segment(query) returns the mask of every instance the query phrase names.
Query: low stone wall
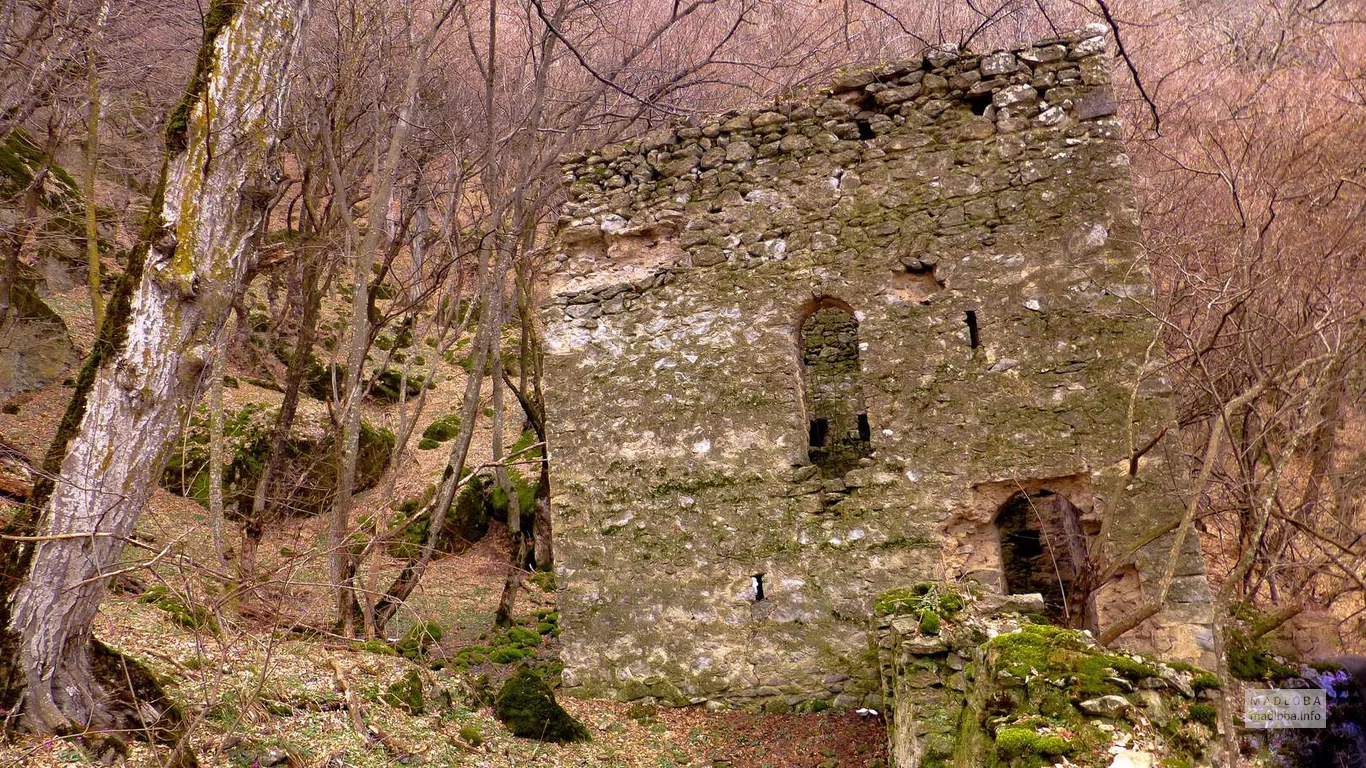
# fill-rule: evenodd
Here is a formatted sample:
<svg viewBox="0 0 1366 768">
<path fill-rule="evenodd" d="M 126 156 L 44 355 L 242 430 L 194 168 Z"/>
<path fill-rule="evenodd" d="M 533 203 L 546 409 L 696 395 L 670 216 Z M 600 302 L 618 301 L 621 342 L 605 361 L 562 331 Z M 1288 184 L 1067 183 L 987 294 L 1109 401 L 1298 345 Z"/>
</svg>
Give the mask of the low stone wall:
<svg viewBox="0 0 1366 768">
<path fill-rule="evenodd" d="M 993 595 L 938 581 L 887 593 L 878 599 L 876 621 L 880 671 L 887 708 L 890 765 L 894 768 L 973 768 L 986 765 L 1031 768 L 1058 763 L 1089 768 L 1153 768 L 1161 757 L 1164 765 L 1210 765 L 1216 717 L 1217 682 L 1212 674 L 1178 662 L 1170 665 L 1154 659 L 1102 650 L 1087 633 L 1030 621 L 1045 608 L 1041 595 Z"/>
</svg>

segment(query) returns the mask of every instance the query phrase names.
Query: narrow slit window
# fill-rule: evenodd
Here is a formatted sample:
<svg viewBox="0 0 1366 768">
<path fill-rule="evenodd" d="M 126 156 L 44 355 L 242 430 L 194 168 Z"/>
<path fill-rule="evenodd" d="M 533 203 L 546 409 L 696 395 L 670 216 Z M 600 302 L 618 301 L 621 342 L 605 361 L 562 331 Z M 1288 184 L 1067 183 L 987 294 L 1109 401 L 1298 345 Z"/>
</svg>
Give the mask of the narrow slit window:
<svg viewBox="0 0 1366 768">
<path fill-rule="evenodd" d="M 870 442 L 871 438 L 871 429 L 867 413 L 859 413 L 857 416 L 857 427 L 859 438 L 864 443 Z"/>
<path fill-rule="evenodd" d="M 754 599 L 756 603 L 765 599 L 764 584 L 764 574 L 760 573 L 752 576 L 752 585 L 754 593 Z"/>
<path fill-rule="evenodd" d="M 972 310 L 968 310 L 965 314 L 965 320 L 969 334 L 969 344 L 972 349 L 977 349 L 980 344 L 980 335 L 976 311 Z"/>
</svg>

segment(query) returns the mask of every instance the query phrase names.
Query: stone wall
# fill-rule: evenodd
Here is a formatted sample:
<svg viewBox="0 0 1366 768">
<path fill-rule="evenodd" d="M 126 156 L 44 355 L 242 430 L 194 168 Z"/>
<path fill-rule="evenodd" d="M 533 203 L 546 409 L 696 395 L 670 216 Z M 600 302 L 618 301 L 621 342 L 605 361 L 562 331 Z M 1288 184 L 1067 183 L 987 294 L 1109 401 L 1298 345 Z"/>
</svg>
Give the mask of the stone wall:
<svg viewBox="0 0 1366 768">
<path fill-rule="evenodd" d="M 1063 495 L 1074 505 L 1102 566 L 1121 556 L 1085 620 L 1110 623 L 1155 589 L 1181 508 L 1161 441 L 1130 469 L 1129 457 L 1171 422 L 1168 398 L 1151 346 L 1157 328 L 1141 304 L 1151 291 L 1098 29 L 1090 28 L 1022 48 L 981 56 L 931 50 L 924 57 L 840 74 L 829 89 L 764 108 L 666 128 L 565 161 L 568 200 L 555 245 L 551 294 L 544 316 L 565 685 L 573 693 L 684 702 L 717 700 L 780 711 L 814 702 L 879 705 L 881 699 L 868 623 L 873 596 L 893 586 L 928 579 L 971 577 L 999 590 L 1002 555 L 993 517 L 1016 493 Z M 814 404 L 802 330 L 813 313 L 835 307 L 857 321 L 857 386 L 868 449 L 838 466 L 812 463 Z M 1210 652 L 1208 592 L 1194 536 L 1178 554 L 1170 606 L 1123 642 L 1192 660 Z"/>
</svg>

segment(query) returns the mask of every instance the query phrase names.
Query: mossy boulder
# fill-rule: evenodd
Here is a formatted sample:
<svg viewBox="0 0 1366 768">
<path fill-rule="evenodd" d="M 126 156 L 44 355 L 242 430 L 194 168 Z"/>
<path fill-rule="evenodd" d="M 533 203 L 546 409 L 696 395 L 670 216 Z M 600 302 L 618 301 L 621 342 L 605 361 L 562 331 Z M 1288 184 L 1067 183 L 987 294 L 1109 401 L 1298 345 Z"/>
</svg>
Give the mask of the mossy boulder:
<svg viewBox="0 0 1366 768">
<path fill-rule="evenodd" d="M 216 635 L 219 631 L 219 625 L 213 613 L 204 606 L 190 601 L 163 585 L 158 584 L 151 587 L 139 597 L 139 602 L 153 605 L 166 612 L 173 623 L 193 631 L 206 631 Z"/>
<path fill-rule="evenodd" d="M 337 484 L 335 432 L 324 420 L 310 421 L 300 416 L 286 441 L 284 462 L 268 488 L 269 508 L 279 514 L 297 517 L 313 516 L 330 508 Z M 224 415 L 225 450 L 231 458 L 223 473 L 225 512 L 231 519 L 244 520 L 250 515 L 255 489 L 268 457 L 270 437 L 279 413 L 278 409 L 251 402 L 237 412 Z M 192 419 L 181 443 L 172 453 L 161 484 L 175 494 L 186 496 L 207 507 L 209 479 L 208 414 L 200 412 Z M 362 420 L 355 480 L 356 491 L 368 489 L 379 481 L 395 447 L 396 438 L 388 429 L 377 429 Z"/>
<path fill-rule="evenodd" d="M 396 644 L 394 648 L 397 654 L 415 662 L 425 657 L 431 647 L 441 640 L 444 634 L 441 625 L 433 620 L 415 623 Z"/>
<path fill-rule="evenodd" d="M 340 393 L 344 390 L 347 377 L 347 366 L 342 363 L 332 362 L 324 363 L 315 357 L 309 361 L 306 368 L 301 388 L 304 393 L 316 399 L 326 401 L 333 398 L 334 392 Z"/>
<path fill-rule="evenodd" d="M 530 669 L 523 667 L 505 682 L 495 701 L 495 714 L 515 736 L 550 742 L 563 742 L 586 741 L 590 739 L 589 731 L 557 703 L 548 684 Z"/>
<path fill-rule="evenodd" d="M 78 358 L 67 327 L 61 316 L 45 303 L 39 294 L 40 278 L 26 268 L 20 270 L 20 275 L 11 292 L 10 318 L 14 322 L 8 329 L 14 339 L 23 339 L 25 343 L 12 343 L 0 344 L 0 398 L 9 394 L 40 388 L 61 378 Z"/>
<path fill-rule="evenodd" d="M 483 539 L 489 528 L 489 515 L 486 495 L 486 479 L 479 475 L 470 476 L 466 471 L 466 482 L 448 511 L 440 534 L 435 541 L 434 556 L 462 553 L 472 544 Z M 403 500 L 394 505 L 391 526 L 397 528 L 386 543 L 386 551 L 392 558 L 413 559 L 420 556 L 427 540 L 431 522 L 427 514 L 418 514 L 432 503 L 438 489 L 434 483 L 421 494 Z"/>
<path fill-rule="evenodd" d="M 417 670 L 411 670 L 398 680 L 390 684 L 380 698 L 386 704 L 414 716 L 420 715 L 424 711 L 425 705 L 422 680 Z"/>
<path fill-rule="evenodd" d="M 520 515 L 522 531 L 531 531 L 534 523 L 535 500 L 538 483 L 527 478 L 536 476 L 535 464 L 543 455 L 534 431 L 528 429 L 507 449 L 506 454 L 514 463 L 532 462 L 520 465 L 526 468 L 508 467 L 507 473 Z M 511 506 L 508 496 L 496 482 L 490 481 L 488 500 L 490 517 L 506 524 Z"/>
<path fill-rule="evenodd" d="M 384 402 L 397 402 L 401 399 L 411 399 L 416 397 L 422 390 L 423 377 L 418 373 L 409 372 L 409 376 L 405 379 L 401 371 L 390 368 L 386 368 L 378 373 L 369 391 L 369 395 L 376 400 Z"/>
<path fill-rule="evenodd" d="M 449 414 L 433 421 L 422 433 L 422 439 L 441 443 L 452 439 L 458 435 L 461 424 L 461 420 L 459 414 Z"/>
</svg>

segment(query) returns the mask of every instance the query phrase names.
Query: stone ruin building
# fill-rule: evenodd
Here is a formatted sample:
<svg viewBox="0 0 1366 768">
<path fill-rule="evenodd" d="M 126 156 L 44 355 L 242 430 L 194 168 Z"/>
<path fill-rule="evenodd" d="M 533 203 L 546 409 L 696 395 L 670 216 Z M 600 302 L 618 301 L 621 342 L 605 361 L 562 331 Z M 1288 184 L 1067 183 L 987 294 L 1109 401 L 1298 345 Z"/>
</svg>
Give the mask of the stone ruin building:
<svg viewBox="0 0 1366 768">
<path fill-rule="evenodd" d="M 688 703 L 714 700 L 777 712 L 821 702 L 837 706 L 882 705 L 872 602 L 882 591 L 926 580 L 975 581 L 988 593 L 1041 593 L 1052 621 L 1097 633 L 1155 597 L 1170 559 L 1174 576 L 1160 612 L 1120 638 L 1119 645 L 1196 663 L 1212 659 L 1209 593 L 1194 533 L 1172 554 L 1183 505 L 1173 486 L 1181 471 L 1163 435 L 1173 418 L 1166 384 L 1157 374 L 1156 324 L 1144 307 L 1152 292 L 1107 66 L 1104 31 L 1094 27 L 983 56 L 935 49 L 920 58 L 839 74 L 828 88 L 771 106 L 674 126 L 565 160 L 568 203 L 554 244 L 551 297 L 544 309 L 555 497 L 565 687 L 582 695 Z"/>
</svg>

